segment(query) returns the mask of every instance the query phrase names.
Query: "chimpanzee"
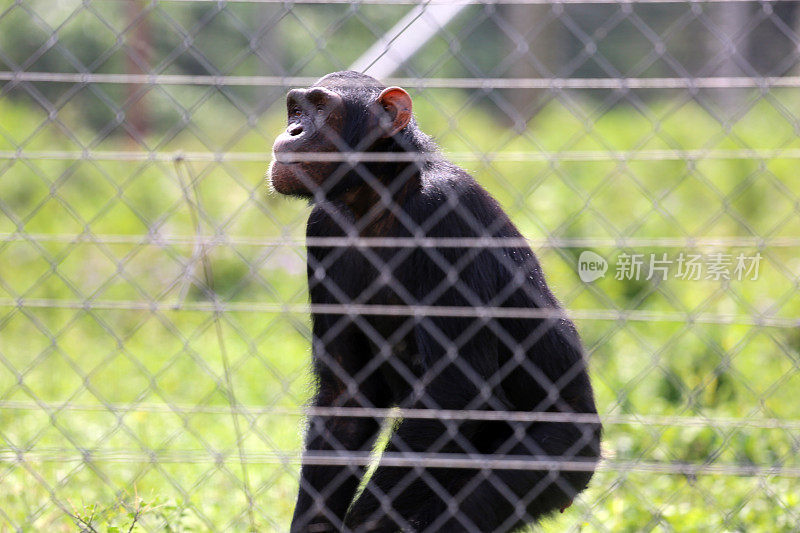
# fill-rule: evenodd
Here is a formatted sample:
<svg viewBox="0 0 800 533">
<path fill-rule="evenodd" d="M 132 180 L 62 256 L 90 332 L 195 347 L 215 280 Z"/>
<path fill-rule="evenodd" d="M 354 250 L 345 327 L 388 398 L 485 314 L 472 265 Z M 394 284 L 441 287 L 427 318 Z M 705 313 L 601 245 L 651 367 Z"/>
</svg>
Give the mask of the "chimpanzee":
<svg viewBox="0 0 800 533">
<path fill-rule="evenodd" d="M 307 89 L 293 89 L 287 95 L 288 127 L 275 141 L 270 171 L 272 188 L 279 193 L 309 199 L 314 205 L 307 224 L 307 270 L 313 322 L 312 359 L 317 393 L 311 411 L 292 531 L 512 531 L 568 505 L 587 486 L 599 458 L 600 425 L 578 334 L 549 289 L 536 257 L 497 202 L 466 171 L 447 161 L 414 121 L 410 95 L 400 87 L 386 87 L 372 77 L 349 71 L 329 74 Z M 359 491 L 366 462 L 350 459 L 368 457 L 382 426 L 374 409 L 347 413 L 347 408 L 387 408 L 395 406 L 412 410 L 395 425 L 376 470 Z"/>
</svg>

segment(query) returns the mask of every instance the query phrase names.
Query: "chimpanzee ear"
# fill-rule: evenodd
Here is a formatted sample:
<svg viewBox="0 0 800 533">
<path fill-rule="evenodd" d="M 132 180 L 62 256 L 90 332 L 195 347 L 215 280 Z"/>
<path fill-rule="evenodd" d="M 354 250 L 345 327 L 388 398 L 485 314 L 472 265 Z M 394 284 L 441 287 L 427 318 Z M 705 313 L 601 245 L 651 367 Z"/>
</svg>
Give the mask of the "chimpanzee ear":
<svg viewBox="0 0 800 533">
<path fill-rule="evenodd" d="M 378 98 L 378 102 L 388 115 L 389 124 L 382 125 L 385 129 L 383 137 L 391 137 L 403 129 L 408 124 L 412 117 L 412 101 L 410 95 L 403 89 L 399 87 L 390 87 L 383 90 Z"/>
</svg>

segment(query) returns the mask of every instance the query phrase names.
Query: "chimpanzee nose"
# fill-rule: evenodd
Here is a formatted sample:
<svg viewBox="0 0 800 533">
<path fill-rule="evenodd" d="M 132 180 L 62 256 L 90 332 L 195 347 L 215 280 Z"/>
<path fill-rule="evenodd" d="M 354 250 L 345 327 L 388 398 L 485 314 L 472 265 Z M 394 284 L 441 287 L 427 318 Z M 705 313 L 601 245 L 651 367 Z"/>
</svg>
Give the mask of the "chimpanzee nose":
<svg viewBox="0 0 800 533">
<path fill-rule="evenodd" d="M 300 135 L 303 131 L 303 126 L 299 124 L 294 124 L 287 128 L 287 133 L 288 131 L 289 135 L 294 136 Z"/>
</svg>

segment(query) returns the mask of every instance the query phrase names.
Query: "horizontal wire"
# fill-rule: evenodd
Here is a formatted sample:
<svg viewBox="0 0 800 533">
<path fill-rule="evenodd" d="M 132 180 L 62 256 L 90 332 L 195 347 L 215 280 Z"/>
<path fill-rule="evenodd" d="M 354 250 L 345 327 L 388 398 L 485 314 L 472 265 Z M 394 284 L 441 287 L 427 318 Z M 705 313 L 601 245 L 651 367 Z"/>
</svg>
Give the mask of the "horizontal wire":
<svg viewBox="0 0 800 533">
<path fill-rule="evenodd" d="M 676 3 L 683 4 L 747 3 L 771 3 L 775 1 L 788 1 L 786 0 L 293 0 L 289 1 L 285 0 L 155 0 L 160 3 L 194 3 L 273 4 L 352 4 L 383 5 L 426 5 L 430 4 L 481 5 L 512 5 L 573 4 L 618 4 L 623 5 Z"/>
<path fill-rule="evenodd" d="M 758 237 L 733 236 L 711 237 L 628 237 L 610 238 L 594 237 L 572 238 L 549 237 L 537 238 L 502 238 L 480 237 L 471 238 L 419 237 L 286 237 L 270 238 L 224 235 L 218 236 L 150 234 L 39 233 L 14 232 L 10 233 L 0 233 L 0 242 L 24 242 L 78 244 L 124 244 L 140 246 L 201 245 L 205 247 L 230 246 L 282 247 L 299 248 L 310 246 L 341 247 L 400 248 L 418 247 L 423 248 L 447 247 L 468 248 L 497 248 L 530 246 L 536 248 L 617 248 L 621 249 L 641 247 L 694 249 L 708 247 L 745 248 L 775 248 L 800 247 L 800 236 Z"/>
<path fill-rule="evenodd" d="M 199 405 L 140 403 L 136 404 L 75 404 L 64 402 L 0 401 L 0 410 L 39 411 L 108 412 L 120 415 L 131 413 L 156 413 L 207 414 L 220 415 L 239 414 L 255 416 L 289 416 L 293 417 L 320 416 L 417 419 L 498 421 L 523 423 L 544 422 L 564 422 L 584 424 L 625 425 L 681 427 L 759 429 L 776 429 L 800 431 L 800 419 L 718 417 L 633 414 L 591 414 L 543 412 L 429 409 L 349 407 L 327 407 L 239 406 L 235 407 Z"/>
<path fill-rule="evenodd" d="M 412 88 L 471 89 L 550 89 L 554 90 L 575 89 L 599 90 L 658 89 L 705 89 L 800 88 L 800 76 L 765 77 L 719 76 L 715 77 L 590 78 L 437 78 L 389 77 L 384 81 L 389 85 L 400 85 Z M 0 71 L 0 81 L 21 82 L 164 85 L 291 87 L 308 86 L 316 82 L 319 77 L 297 76 L 198 75 L 168 74 L 75 73 L 66 72 L 16 71 Z"/>
<path fill-rule="evenodd" d="M 781 477 L 800 477 L 800 467 L 788 466 L 768 466 L 737 464 L 709 464 L 608 460 L 601 460 L 597 465 L 594 461 L 575 458 L 496 456 L 418 452 L 384 452 L 380 458 L 380 465 L 387 466 L 418 468 L 467 468 L 483 470 L 507 470 L 604 471 L 672 474 L 679 475 L 724 475 L 758 477 L 776 476 Z M 96 450 L 84 449 L 76 450 L 44 448 L 27 451 L 0 447 L 0 461 L 8 463 L 55 462 L 105 462 L 128 463 L 219 463 L 244 461 L 248 464 L 300 464 L 301 456 L 294 452 L 244 452 L 241 456 L 235 450 L 214 452 L 197 450 L 151 450 L 147 451 L 131 450 Z M 370 452 L 340 451 L 330 452 L 315 452 L 302 454 L 302 464 L 340 466 L 368 466 L 376 461 Z"/>
<path fill-rule="evenodd" d="M 512 162 L 539 161 L 599 162 L 614 161 L 660 161 L 733 160 L 746 159 L 751 160 L 800 159 L 800 147 L 779 149 L 714 149 L 603 151 L 576 150 L 546 152 L 515 151 L 501 152 L 446 152 L 446 158 L 458 161 Z M 0 159 L 13 160 L 35 160 L 157 162 L 189 161 L 194 162 L 261 162 L 266 164 L 275 156 L 270 152 L 216 152 L 208 151 L 176 152 L 92 150 L 72 151 L 29 151 L 20 149 L 15 151 L 0 150 Z M 282 154 L 281 158 L 286 161 L 359 162 L 424 162 L 432 159 L 433 155 L 422 153 L 385 153 L 363 152 L 333 153 L 295 152 L 291 154 Z"/>
<path fill-rule="evenodd" d="M 570 309 L 572 310 L 533 308 L 428 306 L 422 305 L 323 304 L 299 304 L 285 303 L 279 304 L 248 302 L 174 302 L 131 300 L 114 300 L 23 298 L 0 298 L 0 308 L 45 308 L 99 310 L 122 310 L 159 312 L 178 311 L 225 313 L 245 312 L 293 314 L 308 313 L 359 316 L 364 315 L 422 317 L 449 317 L 472 318 L 487 320 L 491 318 L 546 319 L 571 318 L 581 320 L 632 322 L 671 322 L 689 324 L 742 325 L 764 327 L 787 328 L 800 327 L 800 317 L 792 318 L 758 314 L 747 315 L 669 312 L 636 310 Z"/>
</svg>

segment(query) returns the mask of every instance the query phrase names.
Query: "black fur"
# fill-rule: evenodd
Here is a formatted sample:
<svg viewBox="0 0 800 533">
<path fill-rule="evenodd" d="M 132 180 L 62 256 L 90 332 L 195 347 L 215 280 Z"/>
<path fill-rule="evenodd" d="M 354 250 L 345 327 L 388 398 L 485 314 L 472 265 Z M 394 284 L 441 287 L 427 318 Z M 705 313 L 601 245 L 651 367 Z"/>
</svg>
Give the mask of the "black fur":
<svg viewBox="0 0 800 533">
<path fill-rule="evenodd" d="M 408 306 L 431 306 L 435 312 L 346 315 L 313 311 L 313 363 L 317 383 L 316 406 L 403 407 L 596 414 L 596 409 L 578 334 L 570 321 L 559 314 L 560 306 L 548 287 L 536 257 L 496 201 L 466 172 L 445 160 L 413 121 L 392 139 L 370 140 L 369 146 L 358 146 L 371 133 L 364 130 L 370 105 L 384 87 L 376 80 L 356 73 L 338 73 L 318 81 L 345 96 L 347 117 L 344 135 L 350 147 L 383 152 L 403 152 L 423 155 L 419 161 L 363 164 L 346 173 L 348 184 L 314 206 L 306 231 L 312 245 L 315 238 L 352 236 L 355 227 L 363 235 L 387 238 L 410 237 L 465 239 L 484 237 L 513 240 L 509 246 L 467 246 L 457 241 L 435 246 L 343 247 L 308 245 L 308 280 L 312 304 L 358 304 L 384 306 L 402 310 Z M 292 531 L 511 531 L 567 505 L 587 486 L 599 454 L 600 423 L 481 421 L 408 418 L 398 423 L 386 451 L 443 454 L 484 454 L 489 458 L 546 458 L 587 462 L 586 470 L 492 470 L 441 468 L 414 469 L 379 465 L 360 496 L 353 501 L 364 470 L 359 467 L 304 465 Z M 308 452 L 331 450 L 370 451 L 379 430 L 379 422 L 372 418 L 314 416 L 310 421 L 306 444 Z M 373 176 L 399 204 L 388 210 L 379 204 L 359 217 L 344 196 L 356 194 Z M 553 316 L 474 317 L 473 310 L 492 309 L 553 310 Z"/>
</svg>

